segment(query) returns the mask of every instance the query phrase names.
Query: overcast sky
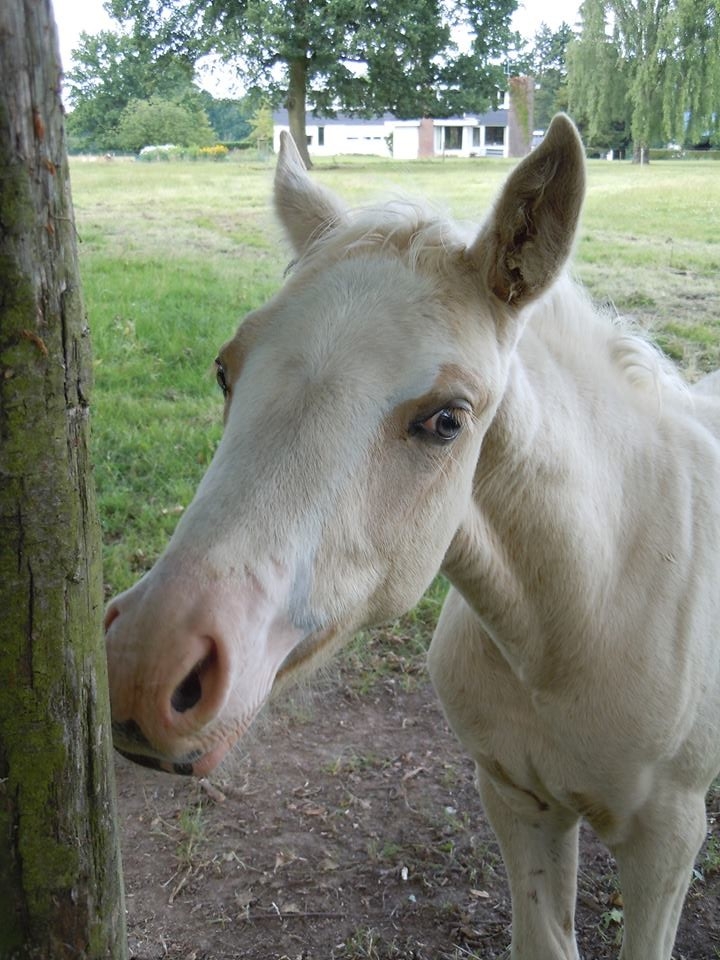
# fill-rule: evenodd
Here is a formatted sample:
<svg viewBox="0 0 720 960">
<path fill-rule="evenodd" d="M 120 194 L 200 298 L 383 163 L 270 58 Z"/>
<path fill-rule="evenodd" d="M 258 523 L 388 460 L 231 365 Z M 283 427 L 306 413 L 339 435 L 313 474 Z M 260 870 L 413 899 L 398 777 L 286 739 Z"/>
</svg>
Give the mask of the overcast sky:
<svg viewBox="0 0 720 960">
<path fill-rule="evenodd" d="M 59 34 L 62 62 L 65 69 L 69 69 L 71 62 L 71 52 L 78 44 L 79 35 L 83 31 L 92 34 L 113 27 L 114 23 L 106 14 L 102 6 L 103 0 L 52 0 Z M 555 29 L 564 21 L 572 25 L 576 22 L 580 0 L 520 0 L 519 7 L 512 21 L 513 28 L 519 31 L 525 38 L 531 38 L 541 22 L 545 22 L 551 29 Z"/>
</svg>

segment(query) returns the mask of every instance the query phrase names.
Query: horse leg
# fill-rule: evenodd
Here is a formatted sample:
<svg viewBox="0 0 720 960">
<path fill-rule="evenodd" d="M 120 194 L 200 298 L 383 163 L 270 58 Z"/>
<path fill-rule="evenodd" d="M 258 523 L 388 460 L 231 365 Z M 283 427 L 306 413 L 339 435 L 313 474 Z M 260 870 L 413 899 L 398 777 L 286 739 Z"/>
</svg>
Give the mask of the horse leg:
<svg viewBox="0 0 720 960">
<path fill-rule="evenodd" d="M 635 817 L 623 842 L 608 844 L 617 861 L 624 906 L 624 934 L 620 960 L 670 960 L 678 923 L 691 876 L 693 864 L 705 836 L 707 827 L 703 795 L 674 790 L 670 792 L 658 790 Z"/>
<path fill-rule="evenodd" d="M 569 811 L 555 807 L 517 812 L 529 798 L 522 796 L 520 804 L 512 805 L 484 771 L 478 767 L 477 784 L 487 817 L 497 836 L 508 874 L 512 901 L 512 929 L 511 960 L 530 958 L 537 960 L 579 960 L 574 932 L 574 917 L 577 875 L 579 819 Z"/>
</svg>

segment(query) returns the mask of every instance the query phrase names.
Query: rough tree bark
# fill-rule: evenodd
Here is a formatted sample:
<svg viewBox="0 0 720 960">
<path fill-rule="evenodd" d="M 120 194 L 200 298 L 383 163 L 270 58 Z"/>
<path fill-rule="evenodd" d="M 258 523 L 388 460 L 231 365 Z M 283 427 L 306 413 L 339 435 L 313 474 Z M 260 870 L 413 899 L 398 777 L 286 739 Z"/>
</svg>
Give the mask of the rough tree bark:
<svg viewBox="0 0 720 960">
<path fill-rule="evenodd" d="M 286 101 L 290 132 L 307 169 L 312 169 L 312 162 L 308 150 L 306 132 L 306 108 L 307 84 L 307 60 L 303 57 L 290 60 L 289 69 L 289 87 Z"/>
<path fill-rule="evenodd" d="M 0 959 L 5 960 L 126 958 L 125 918 L 117 838 L 107 690 L 101 625 L 102 595 L 99 530 L 88 453 L 89 341 L 80 289 L 61 102 L 59 53 L 50 0 L 0 0 Z"/>
</svg>

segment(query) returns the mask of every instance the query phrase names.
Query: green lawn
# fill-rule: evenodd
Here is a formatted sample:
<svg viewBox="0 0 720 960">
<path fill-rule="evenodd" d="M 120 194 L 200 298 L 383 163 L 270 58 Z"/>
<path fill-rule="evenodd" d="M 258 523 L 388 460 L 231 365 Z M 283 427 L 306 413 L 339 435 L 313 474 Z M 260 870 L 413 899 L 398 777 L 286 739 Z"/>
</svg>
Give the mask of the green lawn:
<svg viewBox="0 0 720 960">
<path fill-rule="evenodd" d="M 73 160 L 71 170 L 83 286 L 95 352 L 94 457 L 105 543 L 105 578 L 109 594 L 130 585 L 158 555 L 210 459 L 221 430 L 221 400 L 210 370 L 216 351 L 248 310 L 263 302 L 280 285 L 289 254 L 273 218 L 270 203 L 272 163 L 143 163 Z M 592 160 L 588 167 L 588 195 L 576 259 L 576 271 L 597 299 L 612 301 L 619 312 L 633 314 L 693 376 L 720 363 L 720 164 L 667 162 L 643 168 Z M 392 161 L 349 159 L 340 163 L 320 162 L 313 174 L 354 204 L 401 195 L 423 197 L 461 219 L 480 220 L 513 163 L 500 160 Z"/>
</svg>

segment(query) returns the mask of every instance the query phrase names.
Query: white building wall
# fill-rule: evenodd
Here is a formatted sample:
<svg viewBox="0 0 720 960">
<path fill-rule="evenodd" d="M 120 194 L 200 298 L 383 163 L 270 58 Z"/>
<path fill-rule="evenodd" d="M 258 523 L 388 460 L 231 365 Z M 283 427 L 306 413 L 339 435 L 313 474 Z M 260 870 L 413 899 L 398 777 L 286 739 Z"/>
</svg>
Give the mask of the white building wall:
<svg viewBox="0 0 720 960">
<path fill-rule="evenodd" d="M 420 142 L 420 122 L 413 120 L 407 121 L 379 120 L 359 123 L 332 122 L 324 125 L 308 124 L 306 130 L 309 141 L 309 152 L 312 156 L 371 155 L 405 160 L 418 158 Z M 441 120 L 434 120 L 434 156 L 456 156 L 460 157 L 483 156 L 509 156 L 509 128 L 504 126 L 504 142 L 500 144 L 490 143 L 486 137 L 487 128 L 472 117 L 460 121 L 448 122 Z M 281 131 L 290 129 L 288 125 L 275 123 L 274 128 L 273 144 L 276 154 L 279 149 L 279 139 Z M 459 140 L 453 140 L 457 147 L 446 147 L 445 127 L 452 127 L 459 135 Z M 391 134 L 393 146 L 391 154 L 387 139 Z"/>
<path fill-rule="evenodd" d="M 341 154 L 372 155 L 387 157 L 391 156 L 386 138 L 393 132 L 392 126 L 383 122 L 374 123 L 350 124 L 335 123 L 323 125 L 307 124 L 308 150 L 311 156 L 332 156 Z M 273 135 L 274 152 L 278 153 L 280 133 L 284 130 L 289 131 L 289 126 L 275 124 Z"/>
<path fill-rule="evenodd" d="M 404 160 L 417 159 L 419 151 L 419 123 L 405 123 L 399 122 L 395 124 L 393 131 L 393 149 L 392 154 L 395 159 Z"/>
<path fill-rule="evenodd" d="M 336 148 L 328 151 L 330 154 L 339 153 L 362 155 L 375 155 L 385 157 L 390 157 L 390 150 L 386 139 L 393 130 L 384 123 L 378 124 L 353 124 L 347 125 L 335 124 L 325 128 L 325 140 L 327 145 L 329 132 Z"/>
</svg>

